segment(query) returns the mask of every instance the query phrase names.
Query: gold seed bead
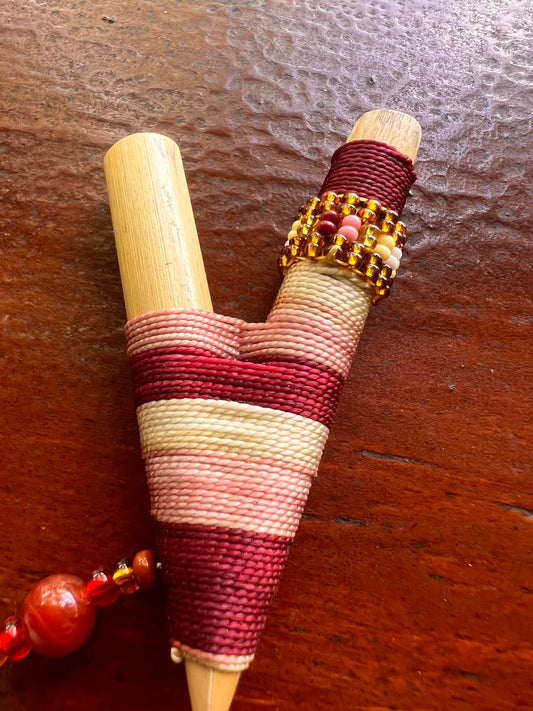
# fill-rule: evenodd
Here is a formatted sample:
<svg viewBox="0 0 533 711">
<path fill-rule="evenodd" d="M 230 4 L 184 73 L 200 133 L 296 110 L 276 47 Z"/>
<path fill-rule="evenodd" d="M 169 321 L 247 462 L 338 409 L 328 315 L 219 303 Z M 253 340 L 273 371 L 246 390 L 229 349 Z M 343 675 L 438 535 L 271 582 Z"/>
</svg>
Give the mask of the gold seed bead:
<svg viewBox="0 0 533 711">
<path fill-rule="evenodd" d="M 324 201 L 322 207 L 323 211 L 335 211 L 335 202 L 333 201 Z"/>
<path fill-rule="evenodd" d="M 395 231 L 393 234 L 393 238 L 395 242 L 395 246 L 398 246 L 399 248 L 403 247 L 406 242 L 406 237 L 402 234 L 399 232 Z"/>
<path fill-rule="evenodd" d="M 113 575 L 113 580 L 118 587 L 119 587 L 122 594 L 128 595 L 132 594 L 138 590 L 139 586 L 134 574 L 133 567 L 131 567 L 125 558 L 117 562 Z"/>
<path fill-rule="evenodd" d="M 379 289 L 378 287 L 376 290 L 376 296 L 379 298 L 375 298 L 375 302 L 387 297 L 389 295 L 390 291 L 390 287 L 391 286 L 387 285 Z"/>
<path fill-rule="evenodd" d="M 353 193 L 348 193 L 344 195 L 344 201 L 346 204 L 355 205 L 359 199 L 357 194 Z"/>
<path fill-rule="evenodd" d="M 373 211 L 367 207 L 362 207 L 359 211 L 359 217 L 360 217 L 362 221 L 370 222 L 374 221 L 376 216 L 374 212 L 375 211 Z"/>
<path fill-rule="evenodd" d="M 374 249 L 377 243 L 377 239 L 370 234 L 366 233 L 364 237 L 363 244 L 365 248 L 372 250 Z"/>
<path fill-rule="evenodd" d="M 377 253 L 373 252 L 369 254 L 368 263 L 372 264 L 376 264 L 380 269 L 382 265 L 382 260 L 381 256 Z"/>
<path fill-rule="evenodd" d="M 376 279 L 379 275 L 380 271 L 378 265 L 371 263 L 369 263 L 364 266 L 364 275 L 372 281 Z"/>
<path fill-rule="evenodd" d="M 357 213 L 357 209 L 356 205 L 347 202 L 342 205 L 341 211 L 341 215 L 343 216 L 347 215 L 356 214 Z"/>
<path fill-rule="evenodd" d="M 387 279 L 391 278 L 392 272 L 392 270 L 388 265 L 384 264 L 381 269 L 380 272 L 381 276 L 382 276 Z"/>
<path fill-rule="evenodd" d="M 321 244 L 314 242 L 310 242 L 305 245 L 304 252 L 304 256 L 311 258 L 315 258 L 319 256 L 321 249 Z"/>
<path fill-rule="evenodd" d="M 382 232 L 389 234 L 393 233 L 395 229 L 395 223 L 389 220 L 383 220 L 380 227 Z"/>
<path fill-rule="evenodd" d="M 405 223 L 398 221 L 396 224 L 395 228 L 397 232 L 399 232 L 403 235 L 405 235 L 407 230 Z"/>
<path fill-rule="evenodd" d="M 347 239 L 344 235 L 337 233 L 333 236 L 332 240 L 332 244 L 338 246 L 343 246 L 347 243 Z"/>
<path fill-rule="evenodd" d="M 379 202 L 373 199 L 369 199 L 367 205 L 368 209 L 369 209 L 375 212 L 381 209 L 381 206 Z"/>
<path fill-rule="evenodd" d="M 327 191 L 321 195 L 321 200 L 324 202 L 331 202 L 335 203 L 338 199 L 338 196 L 335 192 L 331 191 Z"/>
<path fill-rule="evenodd" d="M 287 239 L 289 240 L 293 239 L 298 236 L 298 232 L 294 229 L 292 229 L 288 234 Z"/>
<path fill-rule="evenodd" d="M 392 221 L 390 222 L 396 223 L 398 219 L 398 215 L 396 212 L 386 209 L 383 218 L 386 221 Z"/>
</svg>

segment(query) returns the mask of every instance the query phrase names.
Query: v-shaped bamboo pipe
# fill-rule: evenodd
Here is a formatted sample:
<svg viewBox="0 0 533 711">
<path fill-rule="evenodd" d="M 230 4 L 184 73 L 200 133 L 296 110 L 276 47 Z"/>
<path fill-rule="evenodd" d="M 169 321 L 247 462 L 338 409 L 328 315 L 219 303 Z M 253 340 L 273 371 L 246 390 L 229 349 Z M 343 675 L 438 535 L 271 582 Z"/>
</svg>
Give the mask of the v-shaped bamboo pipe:
<svg viewBox="0 0 533 711">
<path fill-rule="evenodd" d="M 113 146 L 106 155 L 104 163 L 127 315 L 131 319 L 143 313 L 173 308 L 190 308 L 211 311 L 212 307 L 179 149 L 171 140 L 158 134 L 144 133 L 126 137 Z M 347 140 L 373 139 L 387 143 L 415 161 L 421 135 L 420 126 L 412 117 L 396 111 L 378 110 L 362 115 Z M 193 711 L 228 711 L 241 673 L 218 670 L 191 660 L 186 660 L 187 675 Z"/>
</svg>

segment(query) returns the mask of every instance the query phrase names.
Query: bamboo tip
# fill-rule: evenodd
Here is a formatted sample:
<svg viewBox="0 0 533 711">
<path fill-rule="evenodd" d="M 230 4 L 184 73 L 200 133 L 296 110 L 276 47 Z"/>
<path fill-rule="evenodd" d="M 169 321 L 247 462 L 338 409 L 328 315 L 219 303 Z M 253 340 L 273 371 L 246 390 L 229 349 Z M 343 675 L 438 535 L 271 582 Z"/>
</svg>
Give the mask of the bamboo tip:
<svg viewBox="0 0 533 711">
<path fill-rule="evenodd" d="M 396 110 L 380 109 L 365 113 L 358 120 L 349 136 L 347 141 L 368 139 L 380 141 L 394 147 L 400 152 L 407 156 L 414 162 L 416 158 L 422 134 L 420 125 L 412 116 Z"/>
<path fill-rule="evenodd" d="M 185 665 L 192 711 L 229 711 L 234 697 L 241 673 L 214 669 L 186 658 Z"/>
<path fill-rule="evenodd" d="M 149 148 L 163 153 L 171 154 L 177 151 L 179 155 L 178 145 L 169 137 L 155 132 L 140 132 L 125 136 L 117 141 L 109 148 L 104 156 L 104 169 L 107 171 L 118 157 L 124 155 L 130 155 L 141 150 Z"/>
</svg>

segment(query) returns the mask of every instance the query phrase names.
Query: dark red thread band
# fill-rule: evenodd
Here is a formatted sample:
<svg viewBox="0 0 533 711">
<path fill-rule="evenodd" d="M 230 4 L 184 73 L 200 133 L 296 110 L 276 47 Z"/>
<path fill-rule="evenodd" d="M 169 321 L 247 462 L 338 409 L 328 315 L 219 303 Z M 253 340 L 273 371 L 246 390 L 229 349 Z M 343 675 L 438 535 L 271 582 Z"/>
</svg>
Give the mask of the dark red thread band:
<svg viewBox="0 0 533 711">
<path fill-rule="evenodd" d="M 411 160 L 406 156 L 387 144 L 371 140 L 349 141 L 338 148 L 332 156 L 330 169 L 318 194 L 330 191 L 340 193 L 353 192 L 363 197 L 377 200 L 381 205 L 401 214 L 410 189 L 417 177 Z"/>
<path fill-rule="evenodd" d="M 158 549 L 164 564 L 162 575 L 169 593 L 167 599 L 170 637 L 189 647 L 208 651 L 220 655 L 252 655 L 255 651 L 258 637 L 264 625 L 265 614 L 276 588 L 288 554 L 290 539 L 266 534 L 214 527 L 184 524 L 158 523 Z"/>
<path fill-rule="evenodd" d="M 331 370 L 317 364 L 289 363 L 257 363 L 231 360 L 204 355 L 176 353 L 174 349 L 160 349 L 131 357 L 130 363 L 137 406 L 147 402 L 181 398 L 218 399 L 244 403 L 289 412 L 318 421 L 329 428 L 333 419 L 337 402 L 343 387 L 343 378 Z"/>
</svg>

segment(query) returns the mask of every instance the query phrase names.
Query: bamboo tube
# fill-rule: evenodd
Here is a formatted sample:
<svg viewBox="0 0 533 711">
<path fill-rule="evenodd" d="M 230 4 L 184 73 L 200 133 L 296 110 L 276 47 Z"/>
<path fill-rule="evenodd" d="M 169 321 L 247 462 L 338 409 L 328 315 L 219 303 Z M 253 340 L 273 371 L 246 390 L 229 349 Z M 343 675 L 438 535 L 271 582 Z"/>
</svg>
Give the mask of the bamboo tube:
<svg viewBox="0 0 533 711">
<path fill-rule="evenodd" d="M 159 134 L 142 133 L 125 137 L 113 146 L 105 156 L 104 165 L 127 315 L 129 319 L 146 312 L 181 307 L 213 311 L 190 200 L 179 149 L 172 140 Z"/>
<path fill-rule="evenodd" d="M 157 134 L 143 133 L 129 136 L 116 143 L 105 156 L 104 165 L 127 316 L 129 320 L 143 313 L 171 308 L 194 308 L 212 312 L 212 306 L 179 148 L 171 139 Z M 185 663 L 193 711 L 229 711 L 241 673 L 216 670 L 188 660 Z"/>
<path fill-rule="evenodd" d="M 127 314 L 129 319 L 146 312 L 178 307 L 195 308 L 211 311 L 212 308 L 179 149 L 170 139 L 156 134 L 135 134 L 121 140 L 108 151 L 104 163 L 114 230 Z M 365 113 L 355 125 L 347 140 L 374 139 L 391 145 L 415 161 L 421 137 L 420 125 L 411 117 L 398 111 L 378 110 Z M 193 711 L 228 711 L 241 673 L 220 671 L 186 659 L 186 669 Z"/>
</svg>

